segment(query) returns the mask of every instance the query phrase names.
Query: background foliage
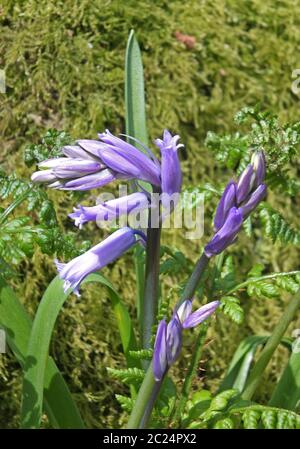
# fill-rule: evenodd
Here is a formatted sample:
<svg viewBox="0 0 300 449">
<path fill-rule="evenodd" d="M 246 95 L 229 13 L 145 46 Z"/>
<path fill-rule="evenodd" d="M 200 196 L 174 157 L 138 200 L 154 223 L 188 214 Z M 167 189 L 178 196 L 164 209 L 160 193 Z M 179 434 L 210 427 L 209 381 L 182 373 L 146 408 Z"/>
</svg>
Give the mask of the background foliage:
<svg viewBox="0 0 300 449">
<path fill-rule="evenodd" d="M 15 1 L 4 0 L 0 10 L 0 68 L 6 69 L 7 93 L 0 96 L 1 167 L 7 174 L 16 169 L 19 177 L 27 181 L 32 170 L 23 163 L 24 150 L 32 143 L 39 144 L 49 128 L 64 130 L 73 138 L 90 137 L 107 127 L 114 132 L 122 132 L 124 128 L 124 60 L 126 41 L 130 29 L 135 28 L 143 53 L 149 133 L 151 139 L 161 134 L 164 127 L 180 133 L 185 146 L 182 155 L 185 186 L 202 185 L 213 179 L 226 180 L 233 172 L 225 148 L 243 148 L 242 139 L 235 134 L 239 130 L 248 142 L 256 138 L 250 122 L 240 124 L 233 121 L 234 114 L 242 108 L 260 103 L 262 110 L 268 110 L 278 115 L 281 126 L 288 121 L 297 122 L 300 99 L 291 91 L 292 71 L 297 68 L 300 43 L 299 19 L 295 13 L 299 1 L 222 1 L 190 1 L 188 7 L 180 1 L 140 1 L 137 9 L 135 1 L 83 0 L 50 1 L 40 0 Z M 107 366 L 114 368 L 122 367 L 124 362 L 116 326 L 106 324 L 112 320 L 110 302 L 104 289 L 88 286 L 80 300 L 73 296 L 66 304 L 57 324 L 51 351 L 79 405 L 85 422 L 91 427 L 118 427 L 123 421 L 118 421 L 121 409 L 114 396 L 115 390 L 121 394 L 126 390 L 117 379 L 108 381 Z M 245 313 L 244 323 L 240 327 L 223 315 L 213 322 L 195 389 L 215 387 L 239 343 L 244 337 L 252 334 L 265 335 L 272 330 L 288 297 L 285 293 L 264 295 L 257 291 L 240 295 Z M 234 262 L 245 274 L 253 263 L 263 263 L 266 271 L 298 270 L 299 249 L 279 242 L 272 246 L 260 231 L 255 234 L 255 245 L 244 234 L 232 253 Z M 23 298 L 27 310 L 33 315 L 44 290 L 55 274 L 52 259 L 39 245 L 30 259 L 16 258 L 17 276 L 12 276 L 11 282 Z M 16 427 L 18 423 L 21 372 L 13 356 L 0 356 L 0 427 Z M 196 259 L 199 249 L 197 241 L 184 241 L 179 232 L 165 231 L 163 243 L 176 246 L 186 257 L 186 272 L 174 269 L 174 262 L 170 273 L 170 258 L 166 253 L 163 268 L 164 296 L 174 302 L 178 284 L 184 280 L 191 261 Z M 294 184 L 281 188 L 280 180 L 274 180 L 276 188 L 268 197 L 294 229 L 299 228 L 297 188 Z M 130 254 L 109 268 L 110 279 L 125 301 L 134 308 L 132 264 Z M 262 404 L 267 400 L 287 356 L 286 349 L 282 347 L 276 353 L 257 398 Z M 75 230 L 65 215 L 74 202 L 73 194 L 50 192 L 48 197 L 53 201 L 59 226 L 70 233 Z M 90 225 L 76 236 L 78 247 L 87 240 L 98 241 L 103 233 Z M 206 236 L 210 231 L 210 218 L 217 195 L 206 194 Z M 189 48 L 176 37 L 177 30 L 195 37 L 195 45 Z M 289 177 L 294 180 L 299 168 L 296 163 L 289 167 Z M 174 373 L 175 382 L 186 363 L 182 358 Z M 28 212 L 38 226 L 39 220 L 35 210 Z M 186 345 L 192 345 L 195 336 L 191 335 L 186 339 Z M 21 206 L 22 215 L 29 215 L 24 202 Z M 290 151 L 298 151 L 297 142 Z M 230 133 L 230 137 L 221 137 L 225 133 Z"/>
</svg>

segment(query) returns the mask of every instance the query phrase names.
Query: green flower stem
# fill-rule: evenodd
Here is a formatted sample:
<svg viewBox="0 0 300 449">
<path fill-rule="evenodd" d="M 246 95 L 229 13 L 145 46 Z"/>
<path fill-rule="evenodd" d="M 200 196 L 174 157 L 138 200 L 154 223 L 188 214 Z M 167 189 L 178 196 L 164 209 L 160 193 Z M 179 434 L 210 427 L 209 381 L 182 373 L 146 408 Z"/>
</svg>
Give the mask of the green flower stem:
<svg viewBox="0 0 300 449">
<path fill-rule="evenodd" d="M 145 276 L 145 286 L 143 303 L 142 326 L 142 348 L 146 349 L 150 348 L 151 337 L 152 333 L 152 326 L 154 325 L 158 309 L 159 287 L 159 270 L 161 226 L 157 228 L 152 228 L 149 226 L 147 234 L 146 259 Z"/>
<path fill-rule="evenodd" d="M 203 323 L 200 328 L 200 330 L 196 342 L 195 347 L 186 377 L 182 388 L 181 397 L 179 402 L 176 406 L 175 412 L 172 421 L 175 421 L 176 428 L 181 428 L 181 417 L 188 399 L 190 390 L 192 385 L 192 380 L 196 374 L 199 363 L 202 353 L 204 343 L 206 338 L 208 327 L 207 323 Z"/>
<path fill-rule="evenodd" d="M 206 339 L 208 328 L 208 323 L 206 322 L 201 325 L 190 364 L 182 389 L 181 396 L 179 403 L 176 407 L 175 412 L 173 418 L 176 424 L 178 423 L 178 428 L 182 427 L 181 426 L 181 416 L 185 408 L 186 402 L 188 401 L 190 389 L 191 389 L 193 379 L 196 374 L 197 368 L 199 364 L 202 354 L 204 344 Z M 222 267 L 224 259 L 224 252 L 216 256 L 215 264 L 212 271 L 211 288 L 209 294 L 210 299 L 212 299 L 214 294 L 215 284 L 216 279 L 219 277 Z M 201 264 L 205 264 L 203 257 Z M 208 259 L 206 262 L 208 263 Z M 200 279 L 202 275 L 201 273 Z"/>
<path fill-rule="evenodd" d="M 9 215 L 27 198 L 29 194 L 32 190 L 32 187 L 31 187 L 23 193 L 23 194 L 10 204 L 7 208 L 2 214 L 0 218 L 0 224 L 3 224 Z"/>
<path fill-rule="evenodd" d="M 204 252 L 203 252 L 196 264 L 192 274 L 189 279 L 185 287 L 181 297 L 178 305 L 182 304 L 185 300 L 190 299 L 193 297 L 199 284 L 206 269 L 210 259 L 206 256 Z"/>
<path fill-rule="evenodd" d="M 127 426 L 128 429 L 134 429 L 145 428 L 151 415 L 152 410 L 156 399 L 163 381 L 156 382 L 153 375 L 153 366 L 151 361 L 142 384 L 139 391 Z"/>
<path fill-rule="evenodd" d="M 294 270 L 296 271 L 284 272 L 274 273 L 267 275 L 260 276 L 256 277 L 252 277 L 241 283 L 235 286 L 225 294 L 230 295 L 235 292 L 239 290 L 243 290 L 250 284 L 261 281 L 268 280 L 276 279 L 281 277 L 298 275 L 300 272 L 299 270 Z"/>
<path fill-rule="evenodd" d="M 144 379 L 139 391 L 128 423 L 127 428 L 145 428 L 147 425 L 150 417 L 157 397 L 161 388 L 162 382 L 155 382 L 153 374 L 153 366 L 151 362 L 148 368 Z M 186 299 L 190 298 L 194 295 L 203 274 L 208 264 L 209 260 L 203 253 L 196 264 L 195 268 L 184 289 L 180 302 L 181 303 Z M 154 261 L 153 257 L 148 257 L 151 250 L 149 246 L 149 252 L 147 249 L 147 256 L 148 264 Z M 153 298 L 153 291 L 148 291 L 149 298 Z M 146 292 L 147 290 L 147 262 L 146 260 Z M 159 258 L 159 251 L 154 251 L 155 256 Z M 145 293 L 145 299 L 144 304 L 146 307 L 147 299 L 147 297 Z M 153 311 L 153 305 L 149 306 L 149 310 Z M 149 231 L 159 231 L 156 229 L 149 229 Z M 156 235 L 155 243 L 159 240 Z M 153 274 L 148 278 L 154 279 Z M 153 286 L 152 285 L 149 279 L 149 287 Z M 145 306 L 144 308 L 144 313 L 147 311 Z M 144 331 L 143 335 L 144 339 L 146 335 Z M 145 321 L 149 319 L 145 316 Z M 150 328 L 150 338 L 151 336 L 151 326 Z M 148 238 L 148 245 L 149 243 L 149 236 Z"/>
<path fill-rule="evenodd" d="M 295 317 L 300 306 L 300 289 L 289 303 L 284 312 L 280 320 L 274 329 L 273 333 L 272 333 L 251 372 L 246 387 L 242 396 L 246 400 L 250 400 L 254 394 L 261 380 L 261 377 L 271 358 L 276 349 L 285 333 L 288 327 L 291 322 Z"/>
</svg>

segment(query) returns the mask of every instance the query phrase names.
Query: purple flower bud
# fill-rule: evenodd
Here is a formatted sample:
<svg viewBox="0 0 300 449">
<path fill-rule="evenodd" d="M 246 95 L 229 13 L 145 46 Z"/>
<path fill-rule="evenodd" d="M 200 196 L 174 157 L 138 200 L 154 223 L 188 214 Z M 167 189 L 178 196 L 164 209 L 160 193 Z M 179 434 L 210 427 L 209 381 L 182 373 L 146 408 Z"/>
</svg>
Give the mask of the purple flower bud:
<svg viewBox="0 0 300 449">
<path fill-rule="evenodd" d="M 41 170 L 43 171 L 38 171 L 33 173 L 31 176 L 31 180 L 36 183 L 47 183 L 52 182 L 56 180 L 56 176 L 54 175 L 52 170 Z"/>
<path fill-rule="evenodd" d="M 236 186 L 235 182 L 231 181 L 227 184 L 227 185 L 222 196 L 217 208 L 214 220 L 214 226 L 216 231 L 218 231 L 223 225 L 227 217 L 229 210 L 236 205 Z"/>
<path fill-rule="evenodd" d="M 154 377 L 156 381 L 160 381 L 163 377 L 167 369 L 167 351 L 166 346 L 167 326 L 166 321 L 162 320 L 159 324 L 157 331 L 156 338 L 154 346 L 153 361 L 153 369 Z"/>
<path fill-rule="evenodd" d="M 171 366 L 177 359 L 180 353 L 182 345 L 182 327 L 178 317 L 173 317 L 170 321 L 167 326 L 166 349 L 167 356 L 168 366 Z"/>
<path fill-rule="evenodd" d="M 207 257 L 212 257 L 212 256 L 220 253 L 228 247 L 235 239 L 238 233 L 241 228 L 243 221 L 243 216 L 242 211 L 233 206 L 230 210 L 227 216 L 226 220 L 224 224 L 205 247 L 204 251 Z"/>
<path fill-rule="evenodd" d="M 267 188 L 265 184 L 260 184 L 257 188 L 250 196 L 248 200 L 238 208 L 242 211 L 242 213 L 245 220 L 249 215 L 265 197 L 267 192 Z"/>
<path fill-rule="evenodd" d="M 54 159 L 46 160 L 42 162 L 37 166 L 42 169 L 51 169 L 53 174 L 58 178 L 66 179 L 71 178 L 75 178 L 83 176 L 87 174 L 91 174 L 97 172 L 103 168 L 103 164 L 94 160 L 88 160 L 65 158 L 58 158 Z"/>
<path fill-rule="evenodd" d="M 97 158 L 97 159 L 101 159 L 100 150 L 106 147 L 105 146 L 104 144 L 98 140 L 90 139 L 81 139 L 76 142 L 76 143 L 91 156 L 93 156 Z"/>
<path fill-rule="evenodd" d="M 142 234 L 127 227 L 125 227 L 116 231 L 103 241 L 89 250 L 85 253 L 75 258 L 66 264 L 55 261 L 59 273 L 59 277 L 64 280 L 64 291 L 66 292 L 70 287 L 79 296 L 79 287 L 84 278 L 90 274 L 101 269 L 112 262 L 120 256 L 137 242 L 136 234 L 137 235 L 141 236 Z"/>
<path fill-rule="evenodd" d="M 84 176 L 70 180 L 71 181 L 62 182 L 58 185 L 52 186 L 61 190 L 76 190 L 83 191 L 90 190 L 101 187 L 117 179 L 116 175 L 112 171 L 108 169 L 104 169 L 94 174 Z"/>
<path fill-rule="evenodd" d="M 182 144 L 178 145 L 177 143 L 179 139 L 179 135 L 172 136 L 168 130 L 165 130 L 163 134 L 163 139 L 156 139 L 155 144 L 160 148 L 161 154 L 161 183 L 162 193 L 171 196 L 176 193 L 179 194 L 181 190 L 182 180 L 182 176 L 178 154 L 178 149 L 183 146 Z M 164 201 L 164 195 L 162 197 L 162 205 L 166 200 L 168 206 L 168 197 L 166 196 Z"/>
<path fill-rule="evenodd" d="M 265 156 L 263 151 L 258 151 L 253 154 L 251 159 L 251 163 L 255 172 L 256 178 L 255 177 L 255 182 L 256 186 L 258 186 L 264 181 L 266 173 L 266 163 Z"/>
<path fill-rule="evenodd" d="M 154 348 L 153 361 L 153 372 L 156 381 L 160 381 L 163 377 L 167 370 L 177 359 L 180 353 L 182 346 L 182 332 L 183 328 L 191 328 L 196 326 L 201 323 L 211 315 L 221 303 L 218 301 L 213 301 L 201 307 L 195 312 L 191 314 L 192 306 L 192 302 L 189 300 L 185 300 L 174 313 L 173 317 L 167 325 L 164 319 L 161 321 L 158 327 Z"/>
<path fill-rule="evenodd" d="M 185 300 L 179 307 L 176 312 L 179 319 L 182 324 L 191 313 L 192 307 L 192 301 L 190 300 Z"/>
<path fill-rule="evenodd" d="M 87 207 L 79 206 L 78 208 L 74 208 L 74 212 L 68 216 L 75 221 L 75 225 L 81 228 L 84 223 L 91 221 L 110 221 L 122 215 L 126 215 L 133 211 L 137 212 L 138 211 L 149 207 L 149 203 L 148 196 L 140 191 L 127 196 L 107 201 L 92 207 Z"/>
<path fill-rule="evenodd" d="M 252 165 L 250 164 L 249 164 L 240 176 L 237 185 L 236 193 L 237 203 L 238 205 L 245 200 L 251 191 L 254 185 L 255 181 L 255 173 Z"/>
<path fill-rule="evenodd" d="M 156 162 L 132 145 L 113 135 L 106 129 L 106 132 L 98 135 L 101 141 L 102 142 L 83 140 L 78 141 L 80 146 L 98 156 L 109 168 L 116 172 L 124 175 L 130 178 L 136 178 L 150 183 L 155 185 L 160 186 L 160 169 Z"/>
<path fill-rule="evenodd" d="M 70 145 L 63 147 L 62 151 L 63 153 L 67 158 L 89 160 L 99 161 L 99 159 L 90 154 L 78 145 Z"/>
<path fill-rule="evenodd" d="M 208 318 L 211 314 L 215 312 L 216 308 L 219 306 L 220 302 L 218 301 L 213 301 L 199 308 L 198 310 L 191 314 L 183 321 L 182 326 L 184 328 L 191 328 L 196 326 L 201 323 Z"/>
</svg>

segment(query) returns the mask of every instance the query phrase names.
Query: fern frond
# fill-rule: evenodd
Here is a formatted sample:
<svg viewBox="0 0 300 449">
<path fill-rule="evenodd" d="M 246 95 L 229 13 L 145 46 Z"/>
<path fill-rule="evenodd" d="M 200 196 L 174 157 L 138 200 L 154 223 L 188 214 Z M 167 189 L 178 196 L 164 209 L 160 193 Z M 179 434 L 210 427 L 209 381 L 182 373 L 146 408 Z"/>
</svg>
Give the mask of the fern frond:
<svg viewBox="0 0 300 449">
<path fill-rule="evenodd" d="M 143 381 L 144 377 L 145 374 L 143 370 L 136 368 L 121 369 L 107 368 L 108 373 L 113 377 L 127 384 L 135 383 L 139 383 Z"/>
<path fill-rule="evenodd" d="M 264 202 L 259 208 L 259 216 L 266 236 L 270 238 L 274 242 L 279 241 L 284 244 L 291 243 L 295 245 L 300 245 L 300 231 L 299 231 L 288 224 L 282 216 L 269 205 Z"/>
<path fill-rule="evenodd" d="M 134 403 L 134 401 L 130 398 L 123 395 L 116 394 L 115 396 L 117 400 L 121 406 L 123 410 L 127 411 L 129 413 L 132 411 Z"/>
<path fill-rule="evenodd" d="M 222 311 L 223 310 L 224 314 L 229 316 L 232 320 L 234 322 L 238 324 L 242 324 L 244 317 L 244 312 L 241 306 L 238 298 L 234 296 L 227 296 L 222 298 L 221 297 L 221 302 L 220 306 Z"/>
<path fill-rule="evenodd" d="M 153 355 L 153 350 L 151 349 L 141 349 L 143 350 L 133 351 L 129 351 L 129 355 L 135 359 L 140 360 L 151 360 Z"/>
</svg>

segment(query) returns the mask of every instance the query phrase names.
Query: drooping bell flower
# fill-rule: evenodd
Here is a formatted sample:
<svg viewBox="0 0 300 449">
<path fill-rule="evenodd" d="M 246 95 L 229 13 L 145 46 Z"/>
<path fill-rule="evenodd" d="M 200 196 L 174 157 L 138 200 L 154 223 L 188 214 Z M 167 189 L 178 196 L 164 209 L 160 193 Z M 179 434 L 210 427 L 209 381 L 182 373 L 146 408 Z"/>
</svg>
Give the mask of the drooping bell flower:
<svg viewBox="0 0 300 449">
<path fill-rule="evenodd" d="M 79 288 L 81 283 L 88 275 L 101 269 L 118 258 L 130 248 L 137 243 L 139 239 L 146 240 L 145 235 L 140 231 L 134 230 L 128 227 L 123 227 L 112 234 L 100 243 L 81 255 L 66 263 L 62 263 L 55 261 L 59 273 L 59 277 L 64 280 L 64 289 L 65 293 L 70 287 L 74 292 L 75 294 L 79 295 Z"/>
<path fill-rule="evenodd" d="M 265 184 L 260 184 L 254 191 L 250 196 L 248 200 L 241 205 L 239 209 L 242 211 L 243 217 L 245 220 L 250 214 L 265 197 L 267 192 L 267 188 Z"/>
<path fill-rule="evenodd" d="M 236 200 L 237 202 L 236 207 L 240 207 L 244 213 L 245 211 L 245 218 L 252 212 L 262 199 L 266 196 L 267 190 L 266 186 L 263 182 L 266 174 L 266 166 L 265 157 L 263 151 L 257 151 L 252 155 L 251 162 L 241 174 L 238 180 L 236 188 Z"/>
<path fill-rule="evenodd" d="M 176 203 L 178 200 L 178 198 L 181 191 L 182 181 L 182 176 L 179 157 L 178 156 L 178 149 L 184 145 L 177 143 L 180 137 L 178 135 L 172 136 L 168 130 L 164 130 L 163 139 L 156 139 L 155 143 L 160 150 L 161 154 L 161 180 L 162 202 L 163 206 L 168 206 L 170 202 L 171 197 L 177 194 Z"/>
<path fill-rule="evenodd" d="M 217 231 L 223 226 L 229 212 L 232 207 L 236 206 L 236 186 L 235 182 L 231 181 L 227 184 L 227 185 L 221 198 L 217 207 L 217 208 L 214 220 L 214 226 L 216 231 Z"/>
<path fill-rule="evenodd" d="M 242 226 L 243 222 L 243 215 L 241 210 L 235 207 L 231 208 L 223 225 L 215 234 L 208 244 L 205 246 L 204 250 L 207 257 L 211 257 L 215 255 L 219 254 L 227 248 L 235 239 Z"/>
<path fill-rule="evenodd" d="M 258 186 L 263 183 L 266 173 L 266 161 L 265 156 L 263 151 L 258 151 L 252 154 L 251 163 L 253 167 L 256 176 L 255 178 L 255 182 L 256 186 Z"/>
<path fill-rule="evenodd" d="M 46 160 L 38 164 L 39 171 L 32 174 L 31 178 L 33 182 L 40 183 L 44 183 L 51 188 L 63 190 L 88 190 L 101 187 L 123 176 L 110 170 L 106 166 L 101 160 L 78 145 L 66 146 L 62 150 L 65 157 L 60 157 Z"/>
<path fill-rule="evenodd" d="M 164 376 L 171 365 L 173 365 L 178 358 L 182 347 L 182 333 L 183 329 L 191 328 L 197 326 L 209 317 L 216 309 L 220 305 L 219 301 L 213 301 L 201 307 L 196 311 L 192 313 L 192 303 L 190 300 L 186 300 L 174 313 L 172 318 L 168 324 L 163 319 L 159 324 L 157 331 L 154 347 L 153 360 L 153 373 L 156 381 L 161 381 Z"/>
<path fill-rule="evenodd" d="M 134 211 L 137 212 L 148 208 L 150 205 L 148 196 L 144 193 L 140 192 L 135 192 L 135 193 L 115 199 L 104 202 L 91 207 L 79 206 L 75 208 L 73 213 L 69 214 L 69 217 L 74 220 L 75 225 L 81 229 L 83 224 L 90 221 L 100 222 L 101 221 L 110 221 L 123 215 L 127 215 Z"/>
<path fill-rule="evenodd" d="M 104 133 L 98 135 L 100 140 L 89 140 L 85 139 L 77 141 L 77 145 L 70 145 L 63 148 L 62 150 L 65 157 L 56 158 L 41 162 L 38 166 L 40 171 L 33 173 L 32 178 L 33 182 L 45 183 L 52 188 L 64 190 L 88 190 L 101 187 L 117 179 L 129 180 L 134 179 L 145 181 L 160 187 L 161 182 L 160 173 L 160 164 L 147 148 L 148 156 L 130 144 L 119 138 L 113 136 L 108 130 Z"/>
<path fill-rule="evenodd" d="M 129 143 L 115 136 L 107 130 L 99 135 L 100 142 L 87 140 L 79 141 L 79 144 L 89 151 L 93 147 L 94 152 L 102 161 L 108 167 L 114 171 L 130 178 L 134 178 L 151 183 L 153 185 L 160 186 L 160 167 L 158 162 L 149 149 L 147 149 L 148 155 L 145 154 Z"/>
<path fill-rule="evenodd" d="M 168 368 L 167 355 L 166 337 L 167 333 L 167 325 L 165 319 L 160 321 L 157 330 L 156 337 L 154 346 L 153 361 L 153 369 L 154 377 L 156 381 L 160 381 L 166 372 Z"/>
<path fill-rule="evenodd" d="M 166 337 L 166 349 L 167 363 L 170 367 L 178 358 L 181 351 L 182 345 L 182 328 L 181 323 L 177 316 L 174 316 L 170 321 L 167 326 Z"/>
</svg>

